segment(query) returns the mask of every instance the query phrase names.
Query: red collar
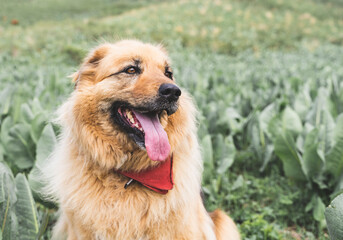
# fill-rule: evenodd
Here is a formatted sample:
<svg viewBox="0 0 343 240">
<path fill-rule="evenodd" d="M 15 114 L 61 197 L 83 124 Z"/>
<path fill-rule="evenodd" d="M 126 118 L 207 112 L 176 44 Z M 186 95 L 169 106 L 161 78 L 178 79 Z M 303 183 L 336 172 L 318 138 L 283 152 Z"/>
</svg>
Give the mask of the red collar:
<svg viewBox="0 0 343 240">
<path fill-rule="evenodd" d="M 173 179 L 172 169 L 173 161 L 172 157 L 169 157 L 168 159 L 161 163 L 156 167 L 148 169 L 138 173 L 117 171 L 119 173 L 131 179 L 126 183 L 125 188 L 134 180 L 140 183 L 146 187 L 156 192 L 161 194 L 165 194 L 172 189 L 174 184 Z"/>
</svg>

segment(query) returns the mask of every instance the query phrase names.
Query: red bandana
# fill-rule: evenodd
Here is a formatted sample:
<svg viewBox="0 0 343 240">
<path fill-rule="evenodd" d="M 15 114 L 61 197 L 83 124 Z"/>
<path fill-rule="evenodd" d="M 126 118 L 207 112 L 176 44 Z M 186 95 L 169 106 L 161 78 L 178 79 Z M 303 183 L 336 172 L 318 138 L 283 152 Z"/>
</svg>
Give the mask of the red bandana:
<svg viewBox="0 0 343 240">
<path fill-rule="evenodd" d="M 145 170 L 141 172 L 137 173 L 131 172 L 125 172 L 119 171 L 117 172 L 127 177 L 132 178 L 126 183 L 125 188 L 132 182 L 132 179 L 138 182 L 139 182 L 146 187 L 156 192 L 162 194 L 167 194 L 169 189 L 170 191 L 173 187 L 172 162 L 172 157 L 169 157 L 169 158 L 160 164 L 156 167 L 151 169 Z"/>
</svg>

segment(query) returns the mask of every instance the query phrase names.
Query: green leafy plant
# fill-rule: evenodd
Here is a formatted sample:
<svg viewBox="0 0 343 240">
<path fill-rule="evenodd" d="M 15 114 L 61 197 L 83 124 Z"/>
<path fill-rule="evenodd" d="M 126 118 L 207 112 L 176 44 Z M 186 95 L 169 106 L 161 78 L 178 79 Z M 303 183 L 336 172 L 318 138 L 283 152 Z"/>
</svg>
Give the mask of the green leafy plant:
<svg viewBox="0 0 343 240">
<path fill-rule="evenodd" d="M 342 136 L 343 122 L 343 115 L 338 116 L 335 123 L 327 106 L 321 105 L 321 109 L 318 105 L 319 101 L 322 104 L 325 89 L 320 89 L 316 100 L 310 108 L 308 115 L 304 118 L 304 125 L 299 116 L 295 111 L 288 107 L 283 110 L 281 114 L 275 116 L 271 121 L 269 126 L 276 155 L 282 160 L 285 175 L 290 178 L 313 191 L 313 195 L 311 200 L 305 210 L 312 211 L 314 219 L 324 224 L 324 210 L 325 206 L 323 202 L 328 202 L 327 193 L 329 192 L 333 196 L 342 191 L 341 186 L 341 169 L 343 162 L 342 156 L 343 152 Z M 316 114 L 312 115 L 311 108 L 316 110 Z M 316 116 L 316 119 L 311 118 Z"/>
<path fill-rule="evenodd" d="M 1 230 L 3 239 L 18 239 L 20 235 L 20 239 L 33 239 L 37 236 L 39 229 L 39 225 L 35 203 L 33 199 L 30 187 L 26 178 L 23 174 L 19 174 L 14 178 L 9 168 L 2 162 L 0 162 L 1 189 L 0 206 L 1 211 L 0 220 L 2 228 Z"/>
<path fill-rule="evenodd" d="M 326 209 L 325 211 L 325 215 L 330 235 L 332 240 L 338 240 L 342 238 L 343 234 L 343 194 L 340 194 L 340 195 L 336 197 Z"/>
</svg>

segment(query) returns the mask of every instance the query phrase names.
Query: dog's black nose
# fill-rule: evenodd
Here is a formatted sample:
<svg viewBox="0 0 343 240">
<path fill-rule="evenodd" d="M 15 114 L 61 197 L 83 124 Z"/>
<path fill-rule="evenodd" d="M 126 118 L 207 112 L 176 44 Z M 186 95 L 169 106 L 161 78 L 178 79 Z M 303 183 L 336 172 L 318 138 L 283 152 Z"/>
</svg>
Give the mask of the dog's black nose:
<svg viewBox="0 0 343 240">
<path fill-rule="evenodd" d="M 165 83 L 166 84 L 162 84 L 159 89 L 159 95 L 164 98 L 165 98 L 170 101 L 177 101 L 180 95 L 181 95 L 181 91 L 177 86 L 173 84 L 169 84 Z"/>
</svg>

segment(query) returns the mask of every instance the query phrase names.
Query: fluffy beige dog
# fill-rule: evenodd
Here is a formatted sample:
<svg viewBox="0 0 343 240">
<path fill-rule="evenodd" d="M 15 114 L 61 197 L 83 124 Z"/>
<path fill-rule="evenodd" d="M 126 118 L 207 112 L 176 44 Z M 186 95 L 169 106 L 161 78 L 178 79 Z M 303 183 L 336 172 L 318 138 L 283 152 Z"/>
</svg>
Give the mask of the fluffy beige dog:
<svg viewBox="0 0 343 240">
<path fill-rule="evenodd" d="M 208 239 L 235 240 L 240 238 L 236 227 L 232 220 L 220 210 L 208 214 L 203 205 L 200 195 L 202 162 L 196 135 L 195 108 L 189 95 L 175 84 L 169 60 L 165 50 L 161 47 L 127 39 L 114 44 L 103 44 L 90 53 L 74 76 L 75 90 L 59 110 L 58 120 L 62 127 L 62 131 L 58 145 L 53 154 L 47 171 L 50 183 L 49 190 L 55 197 L 60 206 L 61 215 L 54 229 L 54 239 L 79 239 L 164 240 L 185 239 L 189 240 Z"/>
</svg>

